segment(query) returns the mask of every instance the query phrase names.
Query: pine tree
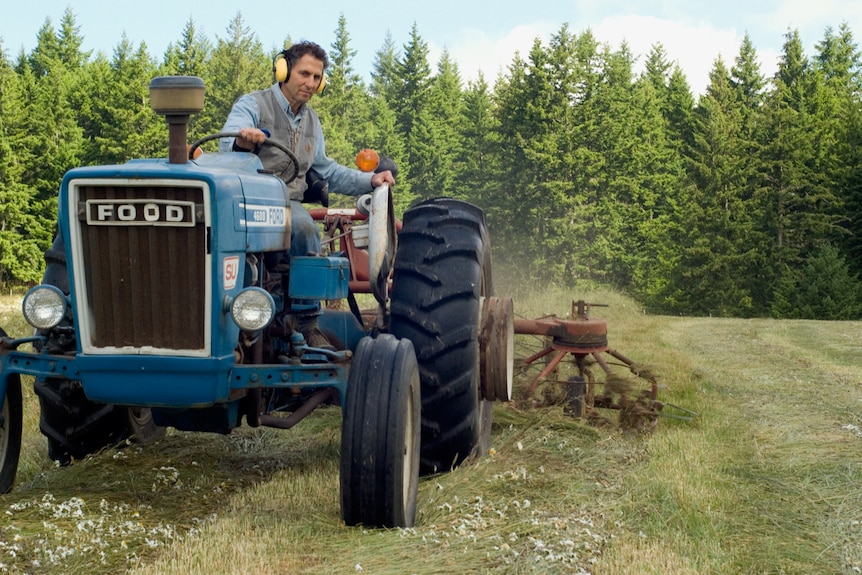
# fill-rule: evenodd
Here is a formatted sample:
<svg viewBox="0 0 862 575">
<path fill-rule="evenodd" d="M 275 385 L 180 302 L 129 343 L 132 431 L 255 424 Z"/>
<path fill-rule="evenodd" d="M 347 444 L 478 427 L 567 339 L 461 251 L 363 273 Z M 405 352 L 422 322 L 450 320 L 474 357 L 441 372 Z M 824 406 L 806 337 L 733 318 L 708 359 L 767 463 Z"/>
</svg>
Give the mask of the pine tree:
<svg viewBox="0 0 862 575">
<path fill-rule="evenodd" d="M 60 30 L 57 37 L 58 45 L 58 55 L 60 59 L 68 68 L 79 69 L 83 68 L 90 58 L 91 53 L 82 51 L 82 47 L 84 38 L 80 35 L 80 28 L 77 24 L 74 14 L 70 8 L 66 8 L 62 17 Z"/>
<path fill-rule="evenodd" d="M 436 195 L 434 152 L 437 136 L 430 106 L 431 86 L 432 81 L 430 66 L 428 62 L 428 44 L 419 34 L 415 22 L 411 30 L 409 43 L 404 46 L 403 55 L 394 62 L 397 81 L 392 92 L 393 98 L 389 101 L 395 113 L 398 129 L 405 140 L 406 162 L 409 171 L 402 176 L 410 179 L 412 193 L 419 198 L 430 198 Z"/>
<path fill-rule="evenodd" d="M 205 79 L 207 75 L 207 66 L 212 50 L 211 42 L 198 31 L 193 18 L 190 16 L 184 27 L 181 39 L 177 43 L 171 42 L 166 49 L 162 72 L 165 75 L 197 76 Z"/>
<path fill-rule="evenodd" d="M 326 154 L 344 165 L 352 164 L 358 150 L 356 141 L 362 125 L 368 122 L 369 106 L 365 88 L 359 75 L 353 70 L 353 59 L 357 52 L 350 47 L 350 39 L 344 14 L 339 17 L 334 40 L 328 53 L 330 62 L 327 71 L 327 83 L 325 93 L 313 101 L 313 106 L 320 116 L 326 140 Z"/>
<path fill-rule="evenodd" d="M 836 212 L 840 210 L 834 186 L 830 181 L 831 152 L 829 148 L 832 138 L 829 125 L 823 122 L 820 112 L 828 107 L 828 97 L 824 91 L 822 76 L 813 68 L 804 54 L 798 32 L 794 31 L 787 34 L 782 58 L 774 80 L 774 88 L 765 105 L 765 132 L 767 136 L 762 155 L 762 197 L 765 205 L 763 229 L 774 239 L 774 265 L 778 273 L 801 267 L 817 245 L 834 237 L 840 217 Z"/>
<path fill-rule="evenodd" d="M 726 316 L 753 314 L 753 298 L 740 280 L 747 268 L 747 259 L 752 248 L 749 244 L 751 223 L 746 200 L 746 181 L 741 167 L 744 161 L 742 146 L 742 116 L 728 70 L 719 57 L 710 74 L 710 84 L 695 110 L 693 145 L 688 154 L 689 160 L 688 203 L 682 212 L 686 217 L 679 229 L 683 235 L 678 239 L 680 256 L 671 274 L 664 297 L 671 306 L 667 311 Z"/>
<path fill-rule="evenodd" d="M 818 111 L 819 121 L 831 144 L 826 167 L 830 184 L 837 190 L 838 200 L 833 208 L 839 217 L 837 223 L 839 227 L 831 238 L 835 245 L 840 248 L 855 272 L 862 273 L 862 236 L 859 229 L 862 224 L 862 159 L 860 127 L 862 123 L 862 56 L 849 28 L 845 22 L 836 33 L 828 27 L 823 40 L 818 44 L 814 64 L 823 77 L 823 106 Z"/>
<path fill-rule="evenodd" d="M 28 60 L 34 65 L 22 68 L 21 76 L 25 105 L 25 114 L 31 118 L 39 118 L 38 125 L 30 124 L 31 131 L 26 141 L 31 154 L 22 174 L 22 183 L 33 189 L 32 212 L 40 223 L 33 233 L 41 233 L 39 240 L 46 249 L 50 243 L 56 219 L 56 200 L 59 184 L 66 171 L 81 164 L 84 148 L 84 143 L 72 97 L 76 92 L 78 70 L 68 68 L 61 60 L 57 36 L 43 28 L 39 42 Z"/>
<path fill-rule="evenodd" d="M 50 70 L 55 67 L 56 62 L 62 62 L 62 53 L 59 40 L 50 18 L 46 18 L 45 22 L 38 32 L 36 45 L 27 58 L 27 63 L 31 71 L 36 78 L 41 78 L 49 74 Z"/>
<path fill-rule="evenodd" d="M 591 216 L 593 229 L 587 237 L 590 250 L 581 256 L 581 265 L 588 263 L 590 277 L 625 289 L 631 286 L 637 253 L 632 247 L 640 245 L 642 225 L 654 212 L 659 193 L 666 193 L 645 182 L 644 177 L 664 177 L 659 171 L 654 174 L 641 172 L 637 165 L 642 162 L 651 164 L 650 156 L 664 149 L 665 130 L 660 101 L 651 85 L 636 84 L 633 68 L 634 59 L 627 45 L 623 43 L 618 51 L 606 51 L 603 57 L 602 82 L 595 94 L 592 111 L 596 118 L 592 123 L 589 138 L 593 143 L 584 140 L 586 146 L 600 154 L 601 161 L 594 167 L 591 190 L 595 200 L 586 204 L 587 214 Z M 652 135 L 646 123 L 653 120 L 659 122 L 658 131 Z M 662 141 L 649 141 L 657 136 Z"/>
<path fill-rule="evenodd" d="M 509 221 L 497 236 L 505 238 L 507 255 L 514 260 L 525 264 L 530 274 L 549 276 L 560 273 L 560 266 L 565 267 L 565 263 L 557 260 L 556 253 L 546 255 L 543 262 L 536 259 L 548 247 L 549 235 L 556 236 L 548 217 L 558 206 L 561 194 L 549 179 L 554 170 L 554 164 L 560 161 L 554 142 L 560 125 L 549 131 L 548 115 L 556 111 L 551 104 L 553 87 L 553 80 L 550 76 L 547 53 L 537 37 L 530 51 L 528 63 L 517 56 L 510 68 L 509 78 L 499 80 L 496 90 L 500 127 L 501 176 L 502 180 L 497 200 L 501 212 L 509 214 Z M 552 268 L 547 266 L 547 262 L 555 262 Z"/>
<path fill-rule="evenodd" d="M 649 61 L 655 62 L 635 84 L 632 105 L 641 113 L 632 120 L 634 145 L 626 171 L 626 185 L 632 189 L 630 212 L 622 238 L 624 258 L 620 258 L 624 275 L 617 279 L 620 284 L 642 295 L 645 300 L 651 300 L 664 289 L 668 273 L 678 256 L 678 246 L 669 239 L 668 231 L 679 225 L 684 213 L 682 192 L 683 186 L 683 142 L 691 140 L 691 110 L 684 107 L 691 101 L 691 94 L 684 79 L 676 68 L 665 60 L 661 51 L 656 51 Z"/>
<path fill-rule="evenodd" d="M 494 104 L 490 90 L 484 76 L 480 73 L 475 81 L 470 81 L 464 94 L 464 120 L 460 130 L 463 147 L 459 162 L 462 167 L 459 178 L 463 183 L 466 199 L 484 208 L 492 229 L 499 229 L 497 220 L 506 218 L 505 214 L 500 214 L 493 199 L 497 188 L 495 184 L 499 177 L 500 168 L 496 159 L 495 149 L 497 142 L 498 125 L 494 112 Z"/>
<path fill-rule="evenodd" d="M 0 287 L 8 283 L 35 282 L 41 278 L 43 248 L 40 243 L 39 224 L 32 211 L 35 189 L 23 183 L 26 166 L 33 160 L 28 152 L 31 139 L 28 133 L 29 120 L 24 105 L 24 90 L 19 77 L 12 68 L 0 43 Z"/>
<path fill-rule="evenodd" d="M 227 26 L 225 39 L 217 37 L 207 68 L 208 76 L 205 106 L 196 121 L 196 134 L 212 134 L 220 131 L 235 101 L 244 94 L 255 90 L 267 88 L 273 83 L 272 58 L 264 52 L 261 42 L 244 22 L 239 11 Z"/>
<path fill-rule="evenodd" d="M 431 85 L 429 99 L 429 116 L 432 122 L 434 135 L 432 148 L 428 149 L 428 154 L 433 166 L 434 179 L 433 194 L 439 196 L 449 196 L 465 199 L 468 192 L 459 176 L 463 169 L 459 162 L 463 152 L 464 143 L 461 134 L 461 130 L 464 124 L 464 106 L 460 75 L 457 65 L 451 58 L 448 51 L 444 49 L 438 63 L 437 73 Z"/>
<path fill-rule="evenodd" d="M 523 134 L 526 129 L 526 123 L 523 114 L 529 96 L 525 87 L 527 64 L 517 53 L 509 68 L 508 76 L 501 75 L 497 80 L 493 97 L 496 123 L 498 127 L 496 155 L 501 169 L 496 182 L 498 187 L 496 194 L 488 195 L 485 208 L 499 216 L 494 226 L 498 245 L 505 245 L 504 253 L 512 260 L 520 263 L 522 268 L 529 268 L 533 255 L 532 246 L 533 238 L 531 213 L 534 199 L 527 195 L 530 188 L 527 184 L 530 172 L 522 145 L 528 139 Z"/>
<path fill-rule="evenodd" d="M 847 145 L 843 164 L 846 170 L 846 178 L 843 185 L 847 221 L 843 224 L 848 231 L 846 239 L 842 242 L 850 268 L 856 274 L 862 275 L 862 104 L 857 100 L 852 103 L 848 113 L 847 128 Z"/>
<path fill-rule="evenodd" d="M 740 122 L 738 135 L 737 168 L 739 172 L 741 209 L 740 222 L 746 220 L 743 230 L 745 245 L 739 248 L 746 255 L 738 279 L 742 289 L 751 296 L 752 304 L 751 313 L 761 315 L 767 312 L 772 295 L 774 281 L 777 275 L 774 263 L 772 238 L 762 226 L 763 214 L 770 211 L 770 206 L 763 203 L 759 190 L 759 173 L 761 169 L 761 158 L 765 136 L 763 123 L 766 79 L 761 73 L 756 51 L 748 35 L 742 41 L 730 75 L 730 83 L 735 95 Z"/>
<path fill-rule="evenodd" d="M 394 196 L 395 212 L 399 217 L 412 203 L 415 198 L 412 190 L 410 173 L 411 169 L 408 156 L 406 135 L 399 125 L 396 106 L 400 84 L 397 74 L 398 59 L 392 35 L 387 31 L 383 46 L 376 52 L 371 74 L 372 82 L 369 91 L 371 97 L 370 104 L 370 122 L 365 125 L 365 132 L 360 135 L 357 144 L 374 149 L 395 161 L 398 167 L 397 192 Z"/>
<path fill-rule="evenodd" d="M 199 32 L 191 16 L 183 29 L 182 37 L 177 43 L 171 42 L 166 49 L 163 62 L 157 74 L 167 76 L 172 75 L 193 76 L 200 77 L 204 82 L 208 94 L 211 84 L 208 67 L 212 51 L 212 43 Z M 212 124 L 213 116 L 192 115 L 187 126 L 187 130 L 189 141 L 193 141 L 206 135 L 214 133 L 221 128 L 221 124 L 217 125 Z M 209 98 L 205 96 L 205 110 L 208 103 Z"/>
<path fill-rule="evenodd" d="M 383 99 L 393 105 L 397 100 L 399 85 L 397 67 L 398 58 L 395 46 L 391 33 L 387 31 L 383 45 L 376 53 L 371 74 L 372 82 L 370 89 L 372 96 Z"/>
<path fill-rule="evenodd" d="M 668 124 L 670 142 L 676 149 L 679 154 L 684 154 L 687 148 L 692 145 L 693 115 L 695 104 L 694 97 L 687 79 L 679 66 L 675 66 L 669 80 L 667 91 L 667 109 L 665 113 Z"/>
<path fill-rule="evenodd" d="M 799 271 L 789 270 L 782 277 L 782 282 L 778 287 L 772 311 L 774 317 L 841 321 L 862 319 L 862 294 L 859 290 L 859 277 L 851 273 L 839 250 L 830 243 L 821 246 L 808 260 L 805 266 Z"/>
<path fill-rule="evenodd" d="M 149 105 L 149 83 L 157 74 L 157 69 L 147 52 L 146 45 L 142 42 L 136 50 L 124 34 L 115 49 L 111 62 L 99 57 L 92 63 L 88 84 L 88 97 L 81 107 L 79 125 L 85 128 L 88 145 L 84 162 L 90 164 L 103 164 L 122 163 L 133 158 L 166 156 L 167 146 L 167 133 L 163 126 L 164 120 L 156 116 Z"/>
</svg>

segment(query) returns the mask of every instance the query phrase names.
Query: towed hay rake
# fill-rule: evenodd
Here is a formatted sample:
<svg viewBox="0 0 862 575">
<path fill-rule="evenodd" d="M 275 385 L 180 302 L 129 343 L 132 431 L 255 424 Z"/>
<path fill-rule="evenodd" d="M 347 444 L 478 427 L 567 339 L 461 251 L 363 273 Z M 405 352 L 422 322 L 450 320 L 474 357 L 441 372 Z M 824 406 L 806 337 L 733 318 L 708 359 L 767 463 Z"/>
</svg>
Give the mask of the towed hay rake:
<svg viewBox="0 0 862 575">
<path fill-rule="evenodd" d="M 665 405 L 658 398 L 658 380 L 647 366 L 639 365 L 608 345 L 607 322 L 603 319 L 590 316 L 591 307 L 607 307 L 607 305 L 573 301 L 571 315 L 566 319 L 551 315 L 535 319 L 514 319 L 514 334 L 534 336 L 533 338 L 519 338 L 516 355 L 523 357 L 518 363 L 518 376 L 530 379 L 524 394 L 525 400 L 537 403 L 551 403 L 560 401 L 552 395 L 555 386 L 541 386 L 548 383 L 561 385 L 564 390 L 564 412 L 571 416 L 583 418 L 596 426 L 611 423 L 609 413 L 618 412 L 618 423 L 622 429 L 644 431 L 655 426 L 660 415 L 689 420 L 694 414 L 685 410 L 683 415 L 662 414 Z M 537 397 L 540 386 L 544 389 L 544 398 Z"/>
</svg>

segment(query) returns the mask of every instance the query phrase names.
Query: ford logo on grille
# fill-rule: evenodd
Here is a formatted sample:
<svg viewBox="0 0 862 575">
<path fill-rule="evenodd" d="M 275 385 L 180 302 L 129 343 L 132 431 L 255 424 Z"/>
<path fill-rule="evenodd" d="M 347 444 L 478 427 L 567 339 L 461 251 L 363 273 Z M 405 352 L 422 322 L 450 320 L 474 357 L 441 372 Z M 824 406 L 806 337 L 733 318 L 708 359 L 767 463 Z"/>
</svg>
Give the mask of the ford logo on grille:
<svg viewBox="0 0 862 575">
<path fill-rule="evenodd" d="M 86 220 L 89 225 L 136 226 L 156 226 L 191 227 L 195 225 L 195 206 L 194 202 L 151 199 L 86 200 Z"/>
</svg>

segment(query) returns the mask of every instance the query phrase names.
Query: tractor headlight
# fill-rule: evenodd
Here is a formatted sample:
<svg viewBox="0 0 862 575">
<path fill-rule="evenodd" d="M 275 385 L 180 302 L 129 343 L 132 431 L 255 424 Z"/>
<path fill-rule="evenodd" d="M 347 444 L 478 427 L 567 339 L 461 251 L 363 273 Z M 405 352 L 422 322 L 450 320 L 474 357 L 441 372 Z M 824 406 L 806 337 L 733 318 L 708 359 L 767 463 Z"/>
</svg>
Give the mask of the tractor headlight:
<svg viewBox="0 0 862 575">
<path fill-rule="evenodd" d="M 233 320 L 243 331 L 256 332 L 268 326 L 274 317 L 275 309 L 274 301 L 271 295 L 259 287 L 251 287 L 240 292 L 230 303 L 230 313 Z"/>
<path fill-rule="evenodd" d="M 41 285 L 31 288 L 25 295 L 22 302 L 22 309 L 25 320 L 36 329 L 47 330 L 57 326 L 65 316 L 67 307 L 66 298 L 62 291 L 55 286 L 47 285 Z"/>
</svg>

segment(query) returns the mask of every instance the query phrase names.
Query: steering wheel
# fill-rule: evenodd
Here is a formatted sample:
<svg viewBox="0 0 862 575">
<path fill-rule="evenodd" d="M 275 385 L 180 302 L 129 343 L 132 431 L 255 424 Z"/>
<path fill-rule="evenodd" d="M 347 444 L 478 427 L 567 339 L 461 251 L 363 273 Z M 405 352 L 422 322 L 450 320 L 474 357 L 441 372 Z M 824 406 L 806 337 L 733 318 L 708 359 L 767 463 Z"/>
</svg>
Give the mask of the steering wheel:
<svg viewBox="0 0 862 575">
<path fill-rule="evenodd" d="M 299 162 L 294 152 L 282 144 L 270 138 L 266 138 L 262 145 L 270 145 L 282 151 L 288 157 L 290 171 L 286 168 L 282 170 L 279 176 L 286 184 L 291 182 L 298 176 L 299 168 Z M 209 135 L 208 135 L 196 141 L 189 146 L 188 155 L 189 160 L 194 159 L 194 154 L 201 145 L 212 140 L 230 137 L 236 138 L 241 137 L 240 132 L 223 132 Z"/>
</svg>

